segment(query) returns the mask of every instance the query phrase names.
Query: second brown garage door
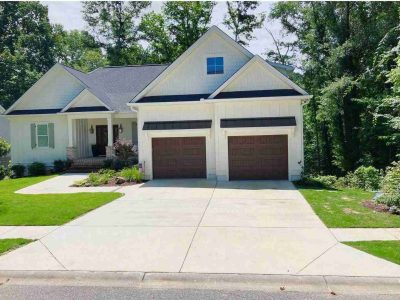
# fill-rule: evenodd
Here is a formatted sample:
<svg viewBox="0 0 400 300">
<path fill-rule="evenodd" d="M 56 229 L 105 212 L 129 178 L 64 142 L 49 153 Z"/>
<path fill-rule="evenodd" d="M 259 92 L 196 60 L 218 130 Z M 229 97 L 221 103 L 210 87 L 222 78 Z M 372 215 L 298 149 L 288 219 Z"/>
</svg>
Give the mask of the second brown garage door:
<svg viewBox="0 0 400 300">
<path fill-rule="evenodd" d="M 288 179 L 288 140 L 287 135 L 267 135 L 263 136 L 234 136 L 228 137 L 229 171 L 229 176 L 230 180 L 263 179 Z"/>
<path fill-rule="evenodd" d="M 206 178 L 206 148 L 205 137 L 175 137 L 173 138 L 153 138 L 152 141 L 153 178 Z"/>
</svg>

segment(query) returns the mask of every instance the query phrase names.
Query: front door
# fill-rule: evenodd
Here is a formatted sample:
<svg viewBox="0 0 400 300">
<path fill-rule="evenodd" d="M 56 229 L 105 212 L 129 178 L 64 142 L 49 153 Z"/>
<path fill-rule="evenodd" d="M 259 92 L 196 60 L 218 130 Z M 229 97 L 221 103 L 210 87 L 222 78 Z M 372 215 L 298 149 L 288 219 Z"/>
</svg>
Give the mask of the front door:
<svg viewBox="0 0 400 300">
<path fill-rule="evenodd" d="M 106 147 L 108 144 L 108 132 L 107 125 L 97 125 L 96 128 L 96 144 L 99 156 L 100 155 L 106 155 Z M 113 125 L 113 144 L 118 139 L 119 135 L 118 125 Z"/>
</svg>

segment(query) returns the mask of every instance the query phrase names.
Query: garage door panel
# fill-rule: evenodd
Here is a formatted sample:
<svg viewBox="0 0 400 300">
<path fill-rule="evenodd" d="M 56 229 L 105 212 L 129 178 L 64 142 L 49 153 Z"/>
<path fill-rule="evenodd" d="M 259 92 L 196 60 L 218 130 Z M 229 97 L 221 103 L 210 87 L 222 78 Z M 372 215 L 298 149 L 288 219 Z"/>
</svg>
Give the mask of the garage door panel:
<svg viewBox="0 0 400 300">
<path fill-rule="evenodd" d="M 206 178 L 206 146 L 204 137 L 181 137 L 177 138 L 152 138 L 153 154 L 153 178 Z"/>
<path fill-rule="evenodd" d="M 241 179 L 288 179 L 288 140 L 287 135 L 270 135 L 266 136 L 238 136 L 228 137 L 229 172 L 230 180 Z"/>
</svg>

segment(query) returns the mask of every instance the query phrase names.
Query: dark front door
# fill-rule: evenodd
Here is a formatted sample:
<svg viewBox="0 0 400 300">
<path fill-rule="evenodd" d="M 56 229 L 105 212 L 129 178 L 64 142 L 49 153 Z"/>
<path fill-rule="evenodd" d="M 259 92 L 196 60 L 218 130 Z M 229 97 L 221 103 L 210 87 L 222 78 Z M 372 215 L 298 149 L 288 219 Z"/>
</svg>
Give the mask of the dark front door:
<svg viewBox="0 0 400 300">
<path fill-rule="evenodd" d="M 206 143 L 204 137 L 176 137 L 172 138 L 152 138 L 152 151 L 153 173 L 153 178 L 206 178 Z"/>
<path fill-rule="evenodd" d="M 107 125 L 97 125 L 96 128 L 96 142 L 97 150 L 99 155 L 106 155 L 106 147 L 108 144 L 108 132 Z M 119 133 L 118 129 L 118 125 L 113 125 L 113 142 L 114 142 L 118 139 Z"/>
<path fill-rule="evenodd" d="M 228 137 L 229 175 L 230 180 L 263 179 L 288 179 L 288 139 L 287 135 L 267 135 L 263 136 L 232 136 Z"/>
</svg>

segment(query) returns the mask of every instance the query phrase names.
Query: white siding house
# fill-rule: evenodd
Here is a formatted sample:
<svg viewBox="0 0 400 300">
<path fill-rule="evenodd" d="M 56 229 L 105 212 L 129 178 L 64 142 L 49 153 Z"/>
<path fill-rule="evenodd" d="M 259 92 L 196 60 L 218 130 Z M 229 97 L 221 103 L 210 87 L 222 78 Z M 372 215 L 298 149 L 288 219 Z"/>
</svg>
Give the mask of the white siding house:
<svg viewBox="0 0 400 300">
<path fill-rule="evenodd" d="M 214 26 L 175 61 L 169 65 L 151 65 L 102 68 L 86 74 L 58 64 L 51 69 L 6 112 L 11 124 L 12 162 L 27 164 L 33 161 L 44 161 L 50 166 L 54 160 L 67 158 L 74 160 L 96 156 L 113 157 L 112 144 L 116 137 L 132 140 L 139 147 L 139 163 L 144 171 L 146 179 L 165 178 L 206 178 L 222 180 L 251 179 L 275 179 L 294 180 L 299 178 L 303 165 L 303 106 L 311 96 L 262 58 L 251 53 Z M 39 131 L 44 131 L 44 137 L 39 135 Z M 45 128 L 39 124 L 49 124 Z"/>
</svg>

